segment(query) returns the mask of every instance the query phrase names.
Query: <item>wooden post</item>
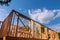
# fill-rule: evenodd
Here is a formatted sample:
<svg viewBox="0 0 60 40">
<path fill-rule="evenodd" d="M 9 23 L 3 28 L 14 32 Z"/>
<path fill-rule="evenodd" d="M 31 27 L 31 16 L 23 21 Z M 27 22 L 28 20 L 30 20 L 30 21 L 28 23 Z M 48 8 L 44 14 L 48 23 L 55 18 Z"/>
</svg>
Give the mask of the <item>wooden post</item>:
<svg viewBox="0 0 60 40">
<path fill-rule="evenodd" d="M 46 39 L 48 39 L 48 28 L 45 27 L 45 31 Z"/>
<path fill-rule="evenodd" d="M 29 25 L 28 23 L 29 29 L 31 26 L 31 21 L 29 21 Z M 28 31 L 31 32 L 31 29 Z"/>
<path fill-rule="evenodd" d="M 15 36 L 17 37 L 18 29 L 19 20 L 19 16 L 18 15 L 17 21 L 16 32 Z"/>
<path fill-rule="evenodd" d="M 34 35 L 34 25 L 32 19 L 31 21 L 31 30 L 32 38 Z"/>
<path fill-rule="evenodd" d="M 3 40 L 6 40 L 6 36 L 5 37 L 4 35 Z"/>
<path fill-rule="evenodd" d="M 58 32 L 56 30 L 55 37 L 56 37 L 55 40 L 59 40 Z"/>
<path fill-rule="evenodd" d="M 39 38 L 41 39 L 42 38 L 41 27 L 40 23 L 39 25 L 38 23 L 38 28 L 40 36 L 39 34 Z"/>
<path fill-rule="evenodd" d="M 54 40 L 53 35 L 54 37 L 54 33 L 51 29 L 50 36 L 50 40 Z"/>
</svg>

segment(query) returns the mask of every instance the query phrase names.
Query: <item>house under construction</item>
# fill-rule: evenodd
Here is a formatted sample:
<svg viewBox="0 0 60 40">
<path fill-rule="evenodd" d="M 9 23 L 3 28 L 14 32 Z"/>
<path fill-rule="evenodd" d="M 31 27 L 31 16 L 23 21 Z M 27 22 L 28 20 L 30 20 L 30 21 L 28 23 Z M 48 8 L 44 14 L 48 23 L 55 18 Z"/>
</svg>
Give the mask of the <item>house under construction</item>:
<svg viewBox="0 0 60 40">
<path fill-rule="evenodd" d="M 58 32 L 55 30 L 53 30 L 47 27 L 36 21 L 31 19 L 20 13 L 14 10 L 13 9 L 10 13 L 2 23 L 1 22 L 0 29 L 0 40 L 59 40 Z"/>
</svg>

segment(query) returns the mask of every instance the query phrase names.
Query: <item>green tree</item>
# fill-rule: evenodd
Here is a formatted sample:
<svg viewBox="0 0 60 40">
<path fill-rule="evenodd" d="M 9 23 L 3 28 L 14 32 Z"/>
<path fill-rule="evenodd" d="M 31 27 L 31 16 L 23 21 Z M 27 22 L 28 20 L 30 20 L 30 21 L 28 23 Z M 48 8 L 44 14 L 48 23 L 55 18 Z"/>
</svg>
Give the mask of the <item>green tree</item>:
<svg viewBox="0 0 60 40">
<path fill-rule="evenodd" d="M 58 34 L 60 39 L 60 32 Z"/>
</svg>

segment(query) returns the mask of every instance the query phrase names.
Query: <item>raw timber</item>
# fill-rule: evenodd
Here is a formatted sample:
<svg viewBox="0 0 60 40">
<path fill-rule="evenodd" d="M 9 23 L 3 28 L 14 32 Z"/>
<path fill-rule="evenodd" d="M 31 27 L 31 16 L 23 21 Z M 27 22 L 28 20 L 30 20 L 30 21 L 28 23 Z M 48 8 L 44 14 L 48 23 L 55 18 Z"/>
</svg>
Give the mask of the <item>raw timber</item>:
<svg viewBox="0 0 60 40">
<path fill-rule="evenodd" d="M 1 25 L 0 32 L 0 40 L 59 40 L 58 32 L 55 30 L 53 30 L 47 27 L 36 21 L 32 19 L 27 17 L 21 13 L 18 12 L 14 10 L 13 9 L 10 13 L 5 19 L 2 23 Z"/>
</svg>

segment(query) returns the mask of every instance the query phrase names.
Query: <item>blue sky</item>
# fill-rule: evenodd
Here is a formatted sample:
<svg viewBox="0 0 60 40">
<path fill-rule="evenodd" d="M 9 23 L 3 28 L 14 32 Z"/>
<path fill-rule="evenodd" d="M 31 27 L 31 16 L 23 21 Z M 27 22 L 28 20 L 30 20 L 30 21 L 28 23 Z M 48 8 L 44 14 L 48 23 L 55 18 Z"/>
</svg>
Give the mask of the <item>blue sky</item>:
<svg viewBox="0 0 60 40">
<path fill-rule="evenodd" d="M 0 4 L 0 20 L 2 21 L 6 18 L 9 13 L 9 11 L 10 13 L 12 9 L 16 10 L 16 11 L 20 12 L 25 15 L 43 24 L 47 26 L 48 27 L 52 28 L 52 29 L 60 31 L 60 0 L 12 0 L 9 6 L 3 6 L 5 5 L 1 6 Z"/>
</svg>

